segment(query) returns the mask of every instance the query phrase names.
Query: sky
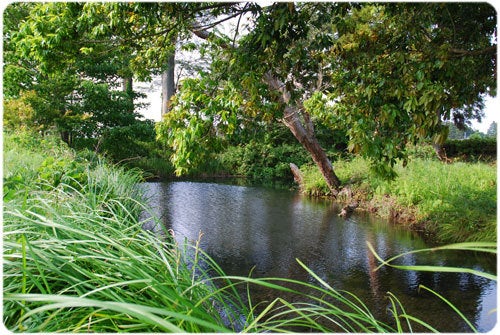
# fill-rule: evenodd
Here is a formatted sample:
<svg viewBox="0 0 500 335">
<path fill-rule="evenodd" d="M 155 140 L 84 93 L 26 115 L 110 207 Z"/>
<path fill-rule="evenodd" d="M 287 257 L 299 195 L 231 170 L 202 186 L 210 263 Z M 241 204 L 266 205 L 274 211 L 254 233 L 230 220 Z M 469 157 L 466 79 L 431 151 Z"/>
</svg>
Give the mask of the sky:
<svg viewBox="0 0 500 335">
<path fill-rule="evenodd" d="M 498 96 L 494 98 L 488 97 L 486 100 L 485 116 L 480 124 L 476 121 L 472 122 L 472 128 L 480 131 L 486 133 L 491 123 L 494 121 L 498 124 L 500 121 L 499 115 L 500 107 L 500 100 Z"/>
</svg>

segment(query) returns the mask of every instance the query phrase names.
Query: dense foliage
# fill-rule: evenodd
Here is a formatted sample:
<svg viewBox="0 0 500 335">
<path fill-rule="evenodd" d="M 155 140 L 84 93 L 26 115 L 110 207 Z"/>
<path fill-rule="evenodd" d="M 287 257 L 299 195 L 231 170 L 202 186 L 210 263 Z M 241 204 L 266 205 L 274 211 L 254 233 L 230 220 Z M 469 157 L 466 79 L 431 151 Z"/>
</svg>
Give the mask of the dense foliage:
<svg viewBox="0 0 500 335">
<path fill-rule="evenodd" d="M 214 287 L 204 282 L 207 263 L 188 267 L 189 262 L 181 261 L 181 250 L 159 228 L 158 235 L 142 229 L 144 222 L 139 220 L 141 212 L 146 211 L 137 183 L 141 181 L 139 172 L 110 166 L 99 157 L 89 152 L 76 153 L 53 136 L 42 138 L 33 134 L 5 134 L 3 226 L 3 323 L 10 331 L 25 332 L 167 332 L 215 332 L 228 331 L 216 307 L 229 304 L 233 297 L 222 294 L 214 296 Z M 149 218 L 151 222 L 158 223 L 156 218 Z M 227 313 L 228 320 L 235 317 Z"/>
<path fill-rule="evenodd" d="M 443 146 L 446 152 L 448 158 L 459 158 L 471 161 L 472 160 L 477 160 L 496 161 L 497 149 L 497 139 L 494 137 L 488 137 L 484 138 L 471 138 L 463 140 L 449 140 L 445 142 Z"/>
<path fill-rule="evenodd" d="M 177 174 L 185 174 L 212 159 L 211 152 L 217 152 L 230 145 L 247 143 L 244 133 L 278 122 L 286 126 L 320 169 L 331 191 L 335 193 L 340 184 L 326 151 L 348 142 L 348 150 L 366 157 L 377 172 L 388 177 L 394 176 L 393 165 L 408 157 L 406 146 L 426 138 L 442 144 L 447 130 L 440 121 L 449 120 L 462 129 L 472 119 L 481 119 L 484 96 L 496 94 L 496 42 L 492 37 L 496 32 L 496 15 L 492 6 L 485 3 L 376 3 L 277 3 L 267 6 L 251 3 L 14 3 L 5 9 L 4 60 L 5 105 L 7 110 L 7 125 L 20 122 L 44 130 L 55 125 L 67 143 L 83 143 L 94 150 L 110 152 L 117 159 L 137 154 L 142 148 L 121 151 L 109 143 L 116 142 L 128 143 L 133 138 L 147 142 L 152 138 L 135 114 L 137 106 L 131 78 L 146 79 L 165 70 L 167 61 L 176 48 L 196 50 L 212 59 L 211 64 L 194 78 L 185 79 L 171 103 L 172 109 L 158 129 L 158 139 L 170 148 L 169 154 Z M 231 18 L 238 22 L 230 32 L 215 28 Z M 318 127 L 330 137 L 330 141 L 318 142 Z M 194 34 L 203 41 L 192 44 Z M 19 116 L 20 106 L 27 107 Z"/>
<path fill-rule="evenodd" d="M 138 142 L 153 142 L 155 136 L 152 122 L 142 120 L 136 109 L 142 106 L 135 101 L 140 96 L 128 85 L 119 90 L 120 80 L 125 80 L 132 75 L 128 68 L 129 58 L 124 50 L 111 49 L 109 45 L 101 44 L 90 52 L 85 44 L 90 37 L 90 27 L 74 24 L 84 7 L 84 3 L 54 3 L 46 4 L 24 3 L 13 3 L 4 10 L 4 46 L 4 125 L 9 129 L 23 128 L 40 131 L 57 130 L 65 142 L 77 148 L 85 147 L 98 152 L 106 153 L 113 159 L 118 160 L 145 154 L 144 149 Z M 94 17 L 94 20 L 101 20 L 105 18 Z"/>
<path fill-rule="evenodd" d="M 393 176 L 395 162 L 407 159 L 406 145 L 430 138 L 439 143 L 445 141 L 447 129 L 440 122 L 449 119 L 462 128 L 472 119 L 481 119 L 484 95 L 496 94 L 495 65 L 495 46 L 491 37 L 495 31 L 496 14 L 490 5 L 466 4 L 350 4 L 314 3 L 294 4 L 276 3 L 269 7 L 253 10 L 253 25 L 249 33 L 230 46 L 224 36 L 210 38 L 218 46 L 212 53 L 214 60 L 210 69 L 194 82 L 185 83 L 175 101 L 175 106 L 160 130 L 160 137 L 174 150 L 173 161 L 182 174 L 197 164 L 196 159 L 221 144 L 219 134 L 230 135 L 253 122 L 282 121 L 311 154 L 320 168 L 324 157 L 314 158 L 319 149 L 314 145 L 314 125 L 320 123 L 330 126 L 330 133 L 343 132 L 348 134 L 350 150 L 367 158 L 379 174 Z"/>
</svg>

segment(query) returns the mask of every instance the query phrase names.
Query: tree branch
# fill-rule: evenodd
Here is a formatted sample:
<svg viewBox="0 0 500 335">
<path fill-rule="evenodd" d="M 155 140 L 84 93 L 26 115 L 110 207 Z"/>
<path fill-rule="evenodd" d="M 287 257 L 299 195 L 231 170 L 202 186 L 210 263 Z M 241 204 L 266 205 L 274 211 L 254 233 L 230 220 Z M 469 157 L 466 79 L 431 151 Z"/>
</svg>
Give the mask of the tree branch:
<svg viewBox="0 0 500 335">
<path fill-rule="evenodd" d="M 193 26 L 193 27 L 194 30 L 191 31 L 198 30 L 203 30 L 210 29 L 214 27 L 219 24 L 229 20 L 235 17 L 242 15 L 244 12 L 245 11 L 241 11 L 234 14 L 228 16 L 224 18 L 219 20 L 220 21 L 213 22 L 203 26 Z"/>
<path fill-rule="evenodd" d="M 494 45 L 483 49 L 475 50 L 469 50 L 453 48 L 450 49 L 450 54 L 454 57 L 462 57 L 475 56 L 488 54 L 492 54 L 496 53 L 497 49 L 497 45 Z"/>
</svg>

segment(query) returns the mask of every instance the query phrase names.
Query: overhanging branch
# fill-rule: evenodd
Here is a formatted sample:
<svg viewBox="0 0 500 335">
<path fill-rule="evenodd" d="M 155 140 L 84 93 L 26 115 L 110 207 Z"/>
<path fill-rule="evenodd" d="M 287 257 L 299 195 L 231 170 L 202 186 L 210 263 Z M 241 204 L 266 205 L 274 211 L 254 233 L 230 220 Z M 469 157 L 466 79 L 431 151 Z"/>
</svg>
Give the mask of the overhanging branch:
<svg viewBox="0 0 500 335">
<path fill-rule="evenodd" d="M 495 54 L 497 50 L 497 45 L 494 45 L 483 49 L 475 50 L 468 50 L 455 48 L 451 48 L 450 50 L 450 54 L 454 57 L 463 57 L 476 56 L 490 54 Z"/>
</svg>

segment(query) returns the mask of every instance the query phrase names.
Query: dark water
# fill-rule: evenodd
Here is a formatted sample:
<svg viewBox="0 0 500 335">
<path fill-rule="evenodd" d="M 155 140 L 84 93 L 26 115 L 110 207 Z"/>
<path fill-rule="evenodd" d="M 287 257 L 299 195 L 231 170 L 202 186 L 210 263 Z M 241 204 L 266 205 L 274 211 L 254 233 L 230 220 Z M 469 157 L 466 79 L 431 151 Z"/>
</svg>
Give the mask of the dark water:
<svg viewBox="0 0 500 335">
<path fill-rule="evenodd" d="M 337 217 L 340 209 L 330 201 L 309 199 L 290 191 L 261 187 L 252 187 L 194 182 L 173 182 L 169 183 L 147 183 L 143 185 L 156 215 L 161 217 L 166 228 L 173 230 L 179 243 L 187 239 L 194 243 L 202 232 L 200 245 L 222 268 L 229 275 L 247 276 L 254 266 L 253 276 L 262 277 L 286 277 L 314 283 L 313 279 L 296 261 L 296 257 L 300 260 L 334 288 L 355 293 L 379 318 L 387 317 L 388 298 L 386 294 L 389 290 L 401 301 L 407 313 L 420 318 L 442 332 L 470 332 L 469 328 L 441 301 L 428 293 L 419 292 L 418 286 L 422 284 L 438 292 L 458 307 L 481 332 L 491 331 L 496 323 L 497 290 L 495 282 L 469 274 L 438 273 L 403 271 L 385 267 L 376 272 L 371 271 L 379 264 L 366 247 L 367 240 L 374 246 L 378 254 L 385 258 L 427 246 L 419 237 L 371 216 L 356 213 L 347 220 Z M 468 267 L 496 274 L 496 259 L 477 254 L 450 252 L 436 252 L 406 256 L 399 260 L 401 264 L 417 264 Z M 269 292 L 256 292 L 257 299 L 268 300 L 273 298 Z"/>
</svg>

